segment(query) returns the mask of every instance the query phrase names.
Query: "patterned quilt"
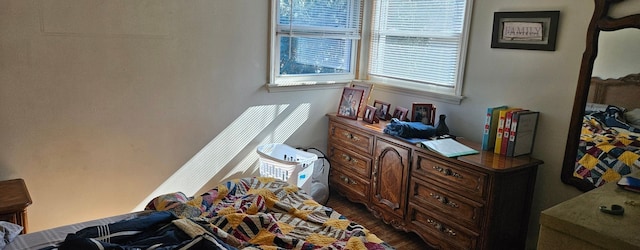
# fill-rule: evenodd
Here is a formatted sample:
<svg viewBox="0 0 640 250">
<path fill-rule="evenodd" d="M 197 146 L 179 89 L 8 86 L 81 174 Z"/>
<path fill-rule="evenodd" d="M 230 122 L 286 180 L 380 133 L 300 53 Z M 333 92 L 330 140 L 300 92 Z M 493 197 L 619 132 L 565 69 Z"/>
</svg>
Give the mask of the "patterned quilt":
<svg viewBox="0 0 640 250">
<path fill-rule="evenodd" d="M 622 176 L 637 170 L 640 166 L 640 139 L 637 134 L 624 129 L 606 126 L 602 119 L 589 115 L 584 115 L 583 122 L 574 176 L 593 183 L 596 188 L 608 182 L 617 181 Z"/>
<path fill-rule="evenodd" d="M 210 234 L 231 246 L 242 249 L 394 249 L 361 225 L 349 220 L 337 212 L 314 201 L 306 194 L 298 192 L 298 188 L 287 183 L 273 178 L 255 177 L 229 181 L 218 186 L 199 196 L 188 197 L 181 193 L 172 193 L 156 197 L 147 205 L 146 210 L 169 211 L 182 219 L 179 227 L 188 234 L 194 236 L 205 234 Z"/>
</svg>

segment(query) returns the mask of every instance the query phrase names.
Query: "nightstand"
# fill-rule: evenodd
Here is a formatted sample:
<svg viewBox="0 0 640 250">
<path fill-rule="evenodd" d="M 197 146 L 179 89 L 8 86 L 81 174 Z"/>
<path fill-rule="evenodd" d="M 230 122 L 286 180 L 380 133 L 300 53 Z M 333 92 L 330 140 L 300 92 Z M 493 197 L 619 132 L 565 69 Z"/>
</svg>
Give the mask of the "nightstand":
<svg viewBox="0 0 640 250">
<path fill-rule="evenodd" d="M 14 179 L 10 180 L 0 181 L 0 203 L 0 220 L 10 222 L 24 227 L 22 234 L 27 232 L 27 214 L 26 209 L 32 202 L 31 198 L 28 191 L 25 183 L 23 179 Z"/>
</svg>

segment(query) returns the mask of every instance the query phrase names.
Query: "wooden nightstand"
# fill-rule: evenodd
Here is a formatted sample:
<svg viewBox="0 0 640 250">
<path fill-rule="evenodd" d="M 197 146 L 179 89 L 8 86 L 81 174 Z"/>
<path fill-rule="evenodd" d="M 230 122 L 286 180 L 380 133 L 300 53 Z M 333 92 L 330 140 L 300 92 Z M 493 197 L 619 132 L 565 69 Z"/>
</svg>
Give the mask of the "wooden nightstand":
<svg viewBox="0 0 640 250">
<path fill-rule="evenodd" d="M 11 180 L 0 181 L 0 203 L 0 220 L 9 222 L 20 225 L 24 227 L 23 233 L 27 233 L 27 214 L 26 209 L 32 202 L 27 188 L 23 179 L 15 179 Z"/>
</svg>

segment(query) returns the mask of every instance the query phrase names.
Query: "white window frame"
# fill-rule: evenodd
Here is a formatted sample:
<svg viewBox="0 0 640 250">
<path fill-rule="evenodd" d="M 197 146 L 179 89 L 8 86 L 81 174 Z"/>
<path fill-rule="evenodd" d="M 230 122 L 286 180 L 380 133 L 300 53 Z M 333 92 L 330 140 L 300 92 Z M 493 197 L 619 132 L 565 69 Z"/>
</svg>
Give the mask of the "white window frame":
<svg viewBox="0 0 640 250">
<path fill-rule="evenodd" d="M 357 72 L 355 78 L 376 84 L 376 89 L 393 93 L 432 99 L 455 104 L 459 104 L 464 97 L 462 95 L 470 26 L 472 15 L 473 0 L 466 0 L 467 4 L 465 11 L 460 44 L 455 85 L 452 87 L 446 87 L 410 81 L 374 76 L 368 74 L 369 62 L 369 54 L 371 30 L 371 23 L 373 16 L 373 1 L 365 0 L 362 10 L 363 14 L 361 38 L 352 57 L 356 56 L 353 71 Z M 276 80 L 277 77 L 276 72 L 279 66 L 279 44 L 277 41 L 276 30 L 277 18 L 276 11 L 278 0 L 271 0 L 271 4 L 270 49 L 270 78 L 267 87 L 270 92 L 290 91 L 307 90 L 321 88 L 343 88 L 349 81 L 335 81 L 322 77 L 303 79 L 306 81 L 293 82 L 282 84 L 278 84 Z"/>
<path fill-rule="evenodd" d="M 367 35 L 362 35 L 368 39 L 362 41 L 364 46 L 362 47 L 363 53 L 367 55 L 360 58 L 360 71 L 359 78 L 368 80 L 375 83 L 377 89 L 400 94 L 421 97 L 426 97 L 450 103 L 459 104 L 464 97 L 462 95 L 462 90 L 464 79 L 465 66 L 468 43 L 472 9 L 473 5 L 473 0 L 465 0 L 466 2 L 463 25 L 461 33 L 461 40 L 459 45 L 457 62 L 456 79 L 453 87 L 448 87 L 422 83 L 406 80 L 374 76 L 368 74 L 369 58 L 369 46 L 371 43 L 370 38 L 371 26 L 373 15 L 374 1 L 366 1 L 365 12 L 363 29 L 367 30 Z"/>
<path fill-rule="evenodd" d="M 270 78 L 266 88 L 271 92 L 306 90 L 320 88 L 343 88 L 345 83 L 349 83 L 356 78 L 356 73 L 358 69 L 359 39 L 354 39 L 351 45 L 350 72 L 342 74 L 308 75 L 279 75 L 280 55 L 280 45 L 278 32 L 277 28 L 278 24 L 278 16 L 277 11 L 279 0 L 271 0 L 270 23 Z"/>
</svg>

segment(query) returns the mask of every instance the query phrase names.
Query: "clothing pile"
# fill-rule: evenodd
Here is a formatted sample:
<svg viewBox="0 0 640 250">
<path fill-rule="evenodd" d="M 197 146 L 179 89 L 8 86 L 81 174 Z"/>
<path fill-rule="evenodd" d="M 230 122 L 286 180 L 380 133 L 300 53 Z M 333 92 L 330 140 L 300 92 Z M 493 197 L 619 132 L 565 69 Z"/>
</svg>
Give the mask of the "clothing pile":
<svg viewBox="0 0 640 250">
<path fill-rule="evenodd" d="M 430 138 L 436 135 L 436 130 L 433 126 L 425 124 L 421 122 L 409 122 L 401 121 L 396 118 L 392 118 L 390 123 L 387 124 L 383 131 L 385 133 L 390 135 L 397 136 L 405 138 Z"/>
</svg>

